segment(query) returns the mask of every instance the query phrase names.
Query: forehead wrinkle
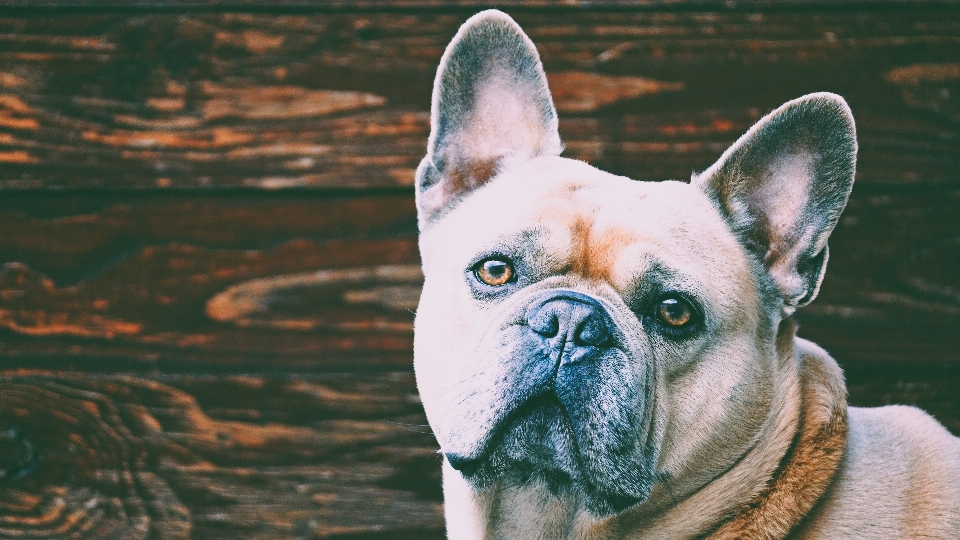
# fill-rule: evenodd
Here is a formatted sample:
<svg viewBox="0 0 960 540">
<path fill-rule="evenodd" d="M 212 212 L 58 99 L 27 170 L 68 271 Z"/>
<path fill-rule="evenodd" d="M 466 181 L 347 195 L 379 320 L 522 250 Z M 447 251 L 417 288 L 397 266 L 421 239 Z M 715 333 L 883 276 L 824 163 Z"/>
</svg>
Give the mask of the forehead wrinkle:
<svg viewBox="0 0 960 540">
<path fill-rule="evenodd" d="M 614 196 L 606 186 L 591 186 L 569 191 L 563 205 L 570 229 L 572 262 L 571 270 L 589 279 L 602 280 L 617 288 L 631 281 L 634 276 L 624 276 L 624 256 L 631 260 L 628 266 L 639 264 L 636 255 L 647 253 L 675 268 L 687 270 L 691 276 L 703 274 L 703 263 L 715 270 L 718 259 L 737 258 L 712 229 L 709 218 L 700 214 L 701 206 L 695 198 L 669 195 L 682 186 L 667 186 L 651 185 L 638 182 L 632 186 L 655 190 L 651 193 L 622 190 Z"/>
<path fill-rule="evenodd" d="M 637 240 L 637 235 L 627 224 L 614 222 L 603 222 L 599 219 L 601 211 L 611 212 L 609 200 L 597 202 L 596 195 L 604 197 L 605 193 L 594 193 L 595 190 L 583 189 L 582 185 L 571 186 L 568 194 L 571 216 L 569 229 L 572 256 L 570 271 L 588 279 L 612 282 L 614 269 L 620 252 Z M 615 211 L 614 215 L 622 215 L 621 211 Z"/>
</svg>

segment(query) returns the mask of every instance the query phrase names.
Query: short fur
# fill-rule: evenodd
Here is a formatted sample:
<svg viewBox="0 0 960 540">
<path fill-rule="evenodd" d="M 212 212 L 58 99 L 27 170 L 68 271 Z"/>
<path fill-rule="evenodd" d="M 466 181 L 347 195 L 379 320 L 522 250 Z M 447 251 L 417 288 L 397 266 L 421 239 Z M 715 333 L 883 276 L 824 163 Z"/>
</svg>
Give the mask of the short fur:
<svg viewBox="0 0 960 540">
<path fill-rule="evenodd" d="M 764 117 L 710 167 L 689 182 L 637 183 L 558 156 L 562 148 L 546 77 L 533 44 L 509 17 L 492 9 L 467 20 L 444 54 L 434 87 L 431 137 L 417 176 L 417 202 L 425 284 L 415 323 L 415 369 L 427 417 L 441 445 L 448 538 L 455 539 L 600 539 L 960 538 L 960 441 L 923 413 L 910 407 L 848 408 L 841 370 L 825 351 L 797 337 L 791 313 L 814 299 L 826 268 L 828 238 L 849 196 L 855 169 L 856 137 L 851 112 L 841 97 L 820 92 L 791 101 Z M 673 329 L 656 314 L 664 299 L 689 306 L 693 323 Z M 514 278 L 497 286 L 483 283 L 478 270 L 488 260 L 510 265 Z"/>
</svg>

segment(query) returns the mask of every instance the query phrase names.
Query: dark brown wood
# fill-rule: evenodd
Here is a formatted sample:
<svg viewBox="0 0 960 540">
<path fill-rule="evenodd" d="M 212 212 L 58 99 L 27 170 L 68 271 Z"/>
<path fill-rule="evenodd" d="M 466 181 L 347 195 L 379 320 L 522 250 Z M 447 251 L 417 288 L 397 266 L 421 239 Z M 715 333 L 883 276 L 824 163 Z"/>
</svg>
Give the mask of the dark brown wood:
<svg viewBox="0 0 960 540">
<path fill-rule="evenodd" d="M 631 9 L 681 10 L 690 8 L 720 10 L 755 9 L 779 9 L 822 7 L 846 9 L 900 6 L 908 3 L 914 5 L 955 5 L 955 0 L 849 0 L 841 2 L 826 0 L 784 0 L 777 2 L 766 0 L 674 0 L 593 0 L 578 2 L 557 2 L 549 0 L 503 0 L 495 2 L 488 0 L 232 0 L 160 0 L 144 4 L 132 4 L 123 0 L 5 0 L 0 5 L 33 10 L 44 9 L 99 9 L 108 8 L 127 11 L 153 11 L 175 9 L 216 9 L 249 10 L 332 12 L 358 12 L 378 10 L 398 11 L 403 10 L 411 11 L 465 9 L 477 11 L 490 8 L 507 9 L 537 9 L 555 11 L 620 10 Z"/>
<path fill-rule="evenodd" d="M 320 377 L 220 377 L 184 376 L 149 379 L 114 376 L 51 375 L 42 373 L 6 373 L 0 383 L 0 489 L 0 538 L 232 539 L 241 538 L 354 538 L 360 534 L 378 533 L 383 538 L 442 538 L 438 457 L 409 372 L 390 372 L 376 375 L 328 375 Z"/>
<path fill-rule="evenodd" d="M 908 362 L 927 364 L 960 363 L 960 274 L 956 270 L 960 264 L 960 190 L 878 194 L 856 189 L 830 241 L 830 261 L 820 295 L 813 303 L 800 311 L 801 334 L 821 344 L 843 362 L 855 363 Z"/>
<path fill-rule="evenodd" d="M 265 197 L 247 194 L 232 197 L 67 197 L 57 200 L 40 195 L 10 196 L 1 204 L 8 209 L 0 215 L 0 327 L 8 331 L 2 363 L 51 365 L 86 358 L 95 370 L 104 357 L 155 365 L 157 362 L 188 361 L 202 364 L 320 369 L 364 360 L 364 365 L 409 364 L 413 311 L 421 278 L 417 266 L 415 219 L 411 195 L 319 198 L 310 196 Z M 228 288 L 253 281 L 307 273 L 302 285 L 275 286 L 265 293 L 263 313 L 237 316 L 235 302 L 222 296 Z M 315 272 L 334 272 L 325 281 L 316 282 Z M 413 287 L 399 305 L 394 297 Z M 86 370 L 85 359 L 70 365 Z M 356 269 L 374 269 L 355 278 Z"/>
<path fill-rule="evenodd" d="M 155 196 L 133 195 L 51 197 L 43 194 L 10 194 L 0 205 L 0 298 L 0 328 L 4 329 L 4 364 L 55 368 L 58 361 L 79 369 L 100 370 L 105 357 L 130 369 L 196 369 L 196 365 L 231 369 L 325 369 L 348 366 L 409 365 L 413 316 L 421 282 L 411 193 L 327 197 L 305 195 Z M 960 285 L 955 269 L 960 263 L 960 190 L 934 190 L 879 194 L 873 189 L 857 189 L 831 240 L 831 262 L 818 300 L 800 312 L 801 334 L 823 345 L 843 362 L 868 362 L 932 364 L 960 363 Z"/>
<path fill-rule="evenodd" d="M 394 0 L 350 2 L 161 0 L 149 6 L 78 0 L 50 2 L 69 10 L 17 9 L 0 20 L 0 538 L 245 538 L 442 539 L 438 457 L 416 395 L 411 367 L 412 325 L 420 284 L 412 178 L 426 145 L 430 84 L 444 46 L 480 2 L 418 3 Z M 832 90 L 848 98 L 858 123 L 860 154 L 855 192 L 832 238 L 829 270 L 818 299 L 798 314 L 801 335 L 823 345 L 844 366 L 853 405 L 916 404 L 960 435 L 960 59 L 960 12 L 952 2 L 700 2 L 637 3 L 632 10 L 603 1 L 546 9 L 538 2 L 501 1 L 539 45 L 559 111 L 567 155 L 640 180 L 682 179 L 707 166 L 766 110 L 809 91 Z"/>
<path fill-rule="evenodd" d="M 0 185 L 4 189 L 91 188 L 249 187 L 253 188 L 409 186 L 425 147 L 431 82 L 442 50 L 470 11 L 353 14 L 149 13 L 137 16 L 107 12 L 59 14 L 44 12 L 0 19 Z M 706 166 L 759 115 L 782 102 L 811 91 L 832 90 L 847 97 L 859 122 L 862 149 L 858 181 L 866 185 L 956 185 L 960 135 L 956 124 L 960 86 L 960 20 L 954 7 L 915 7 L 853 11 L 819 8 L 779 11 L 518 11 L 515 15 L 540 48 L 561 113 L 561 131 L 570 155 L 642 180 L 682 178 Z"/>
</svg>

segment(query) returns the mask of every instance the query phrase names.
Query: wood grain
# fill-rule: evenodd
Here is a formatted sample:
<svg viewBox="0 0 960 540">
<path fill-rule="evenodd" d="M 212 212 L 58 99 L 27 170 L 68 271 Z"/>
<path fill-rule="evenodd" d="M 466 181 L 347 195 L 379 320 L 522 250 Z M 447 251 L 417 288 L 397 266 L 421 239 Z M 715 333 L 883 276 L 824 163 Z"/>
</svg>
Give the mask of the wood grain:
<svg viewBox="0 0 960 540">
<path fill-rule="evenodd" d="M 0 493 L 0 538 L 122 538 L 126 539 L 345 538 L 362 533 L 408 533 L 411 537 L 440 538 L 439 467 L 435 442 L 427 429 L 410 372 L 391 372 L 375 375 L 329 375 L 321 377 L 219 377 L 185 376 L 150 379 L 115 376 L 56 375 L 18 372 L 6 373 L 0 385 Z"/>
<path fill-rule="evenodd" d="M 299 272 L 418 263 L 413 202 L 409 195 L 369 197 L 262 197 L 254 195 L 227 197 L 67 197 L 58 202 L 41 195 L 6 198 L 7 212 L 0 213 L 0 298 L 0 327 L 8 330 L 4 362 L 58 361 L 70 362 L 69 358 L 115 358 L 119 361 L 150 364 L 185 361 L 209 365 L 320 368 L 366 359 L 366 365 L 409 363 L 413 312 L 357 298 L 370 288 L 360 282 L 288 296 L 279 305 L 281 312 L 353 322 L 352 326 L 334 325 L 308 332 L 303 329 L 240 326 L 208 315 L 207 302 L 231 286 L 251 280 Z"/>
<path fill-rule="evenodd" d="M 471 10 L 450 12 L 285 14 L 233 13 L 42 13 L 0 19 L 0 187 L 7 189 L 245 187 L 265 189 L 407 187 L 425 148 L 431 82 L 442 50 Z M 854 12 L 823 8 L 776 11 L 519 11 L 515 14 L 539 47 L 561 112 L 561 131 L 569 155 L 644 181 L 688 177 L 691 170 L 705 168 L 760 115 L 787 100 L 812 91 L 830 90 L 848 97 L 860 125 L 861 157 L 857 181 L 872 185 L 956 185 L 960 139 L 956 122 L 960 24 L 954 8 L 905 6 Z"/>
<path fill-rule="evenodd" d="M 734 3 L 724 0 L 636 0 L 626 4 L 621 0 L 591 0 L 587 2 L 567 2 L 559 3 L 546 0 L 503 0 L 496 2 L 485 0 L 244 0 L 159 0 L 146 5 L 132 5 L 122 0 L 44 0 L 40 2 L 32 2 L 25 0 L 6 0 L 5 5 L 15 7 L 27 8 L 33 11 L 46 8 L 91 9 L 104 8 L 127 11 L 154 11 L 172 9 L 225 9 L 249 11 L 268 10 L 274 12 L 292 11 L 297 12 L 361 12 L 375 10 L 397 11 L 450 10 L 467 10 L 476 11 L 492 8 L 507 9 L 537 9 L 555 11 L 619 10 L 632 9 L 682 10 L 691 8 L 716 10 L 796 8 L 825 7 L 848 9 L 862 7 L 902 7 L 902 0 L 848 0 L 841 2 L 826 0 L 792 0 L 776 3 L 765 0 L 743 0 Z M 955 5 L 957 0 L 911 0 L 911 5 Z"/>
<path fill-rule="evenodd" d="M 156 538 L 160 539 L 307 538 L 442 539 L 438 457 L 409 371 L 357 374 L 242 376 L 181 375 L 150 377 L 107 375 L 57 374 L 21 371 L 0 374 L 0 538 Z M 894 397 L 944 415 L 950 428 L 960 433 L 960 419 L 949 414 L 957 405 L 955 389 L 960 380 L 960 370 L 856 372 L 850 386 L 853 403 L 879 405 Z"/>
</svg>

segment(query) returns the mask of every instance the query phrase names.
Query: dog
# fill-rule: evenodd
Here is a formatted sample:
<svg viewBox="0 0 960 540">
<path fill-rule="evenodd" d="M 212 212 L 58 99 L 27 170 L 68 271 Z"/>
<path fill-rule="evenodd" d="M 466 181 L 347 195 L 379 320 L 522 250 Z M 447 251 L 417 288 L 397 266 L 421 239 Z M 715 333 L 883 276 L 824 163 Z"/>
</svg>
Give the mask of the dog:
<svg viewBox="0 0 960 540">
<path fill-rule="evenodd" d="M 451 539 L 827 539 L 960 538 L 960 442 L 923 411 L 898 405 L 871 409 L 848 407 L 842 371 L 825 350 L 796 336 L 792 313 L 815 298 L 828 260 L 827 242 L 852 189 L 857 149 L 854 121 L 845 100 L 834 94 L 816 93 L 788 102 L 760 120 L 710 167 L 689 181 L 641 182 L 603 172 L 581 161 L 563 158 L 556 112 L 536 47 L 511 18 L 491 9 L 465 22 L 444 54 L 434 84 L 428 152 L 417 171 L 416 194 L 424 285 L 415 321 L 414 362 L 419 392 L 431 427 L 441 447 L 447 535 Z"/>
</svg>

